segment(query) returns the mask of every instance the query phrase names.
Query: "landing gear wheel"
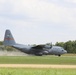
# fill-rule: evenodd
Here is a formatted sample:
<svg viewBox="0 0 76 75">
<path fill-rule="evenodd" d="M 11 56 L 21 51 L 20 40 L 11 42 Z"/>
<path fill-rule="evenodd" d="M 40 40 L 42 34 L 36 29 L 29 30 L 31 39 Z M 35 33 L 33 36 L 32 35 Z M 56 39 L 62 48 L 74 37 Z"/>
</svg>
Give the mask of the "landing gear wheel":
<svg viewBox="0 0 76 75">
<path fill-rule="evenodd" d="M 57 55 L 60 57 L 62 55 Z"/>
</svg>

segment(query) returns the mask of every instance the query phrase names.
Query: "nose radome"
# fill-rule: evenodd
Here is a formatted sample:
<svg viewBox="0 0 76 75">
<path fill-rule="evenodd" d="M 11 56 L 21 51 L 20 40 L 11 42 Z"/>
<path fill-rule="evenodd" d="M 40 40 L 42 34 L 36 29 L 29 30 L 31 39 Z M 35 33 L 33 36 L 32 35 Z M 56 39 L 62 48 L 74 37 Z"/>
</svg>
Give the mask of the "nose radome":
<svg viewBox="0 0 76 75">
<path fill-rule="evenodd" d="M 64 52 L 67 53 L 66 49 Z"/>
</svg>

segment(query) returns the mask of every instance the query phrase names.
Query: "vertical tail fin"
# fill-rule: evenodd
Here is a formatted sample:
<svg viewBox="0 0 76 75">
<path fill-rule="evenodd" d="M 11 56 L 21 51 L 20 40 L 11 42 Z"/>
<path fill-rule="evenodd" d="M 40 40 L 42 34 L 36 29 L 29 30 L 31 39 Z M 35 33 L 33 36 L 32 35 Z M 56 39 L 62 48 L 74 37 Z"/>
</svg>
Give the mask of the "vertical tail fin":
<svg viewBox="0 0 76 75">
<path fill-rule="evenodd" d="M 6 30 L 5 33 L 4 42 L 3 42 L 5 46 L 12 46 L 16 44 L 16 43 L 10 31 L 11 30 Z"/>
</svg>

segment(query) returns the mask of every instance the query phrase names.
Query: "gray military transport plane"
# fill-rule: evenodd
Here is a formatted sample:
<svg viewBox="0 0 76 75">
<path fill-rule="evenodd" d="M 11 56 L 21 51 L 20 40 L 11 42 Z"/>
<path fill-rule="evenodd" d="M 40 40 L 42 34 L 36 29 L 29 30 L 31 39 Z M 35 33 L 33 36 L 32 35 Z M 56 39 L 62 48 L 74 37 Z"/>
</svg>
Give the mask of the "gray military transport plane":
<svg viewBox="0 0 76 75">
<path fill-rule="evenodd" d="M 59 46 L 54 46 L 50 45 L 52 46 L 48 45 L 44 44 L 46 45 L 38 45 L 34 46 L 30 45 L 31 46 L 27 45 L 24 45 L 16 43 L 10 31 L 11 30 L 6 30 L 4 40 L 4 45 L 6 46 L 10 46 L 15 48 L 25 53 L 29 54 L 38 55 L 36 56 L 49 55 L 55 55 L 62 56 L 60 55 L 64 54 L 68 52 L 61 47 Z"/>
</svg>

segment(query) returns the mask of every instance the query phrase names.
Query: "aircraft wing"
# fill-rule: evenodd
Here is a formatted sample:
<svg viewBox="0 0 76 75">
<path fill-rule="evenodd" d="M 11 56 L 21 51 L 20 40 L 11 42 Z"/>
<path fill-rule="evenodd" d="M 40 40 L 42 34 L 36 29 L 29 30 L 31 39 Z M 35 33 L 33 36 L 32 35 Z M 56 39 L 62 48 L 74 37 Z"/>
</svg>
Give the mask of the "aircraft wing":
<svg viewBox="0 0 76 75">
<path fill-rule="evenodd" d="M 43 49 L 45 45 L 37 45 L 31 48 L 35 49 L 39 49 L 43 50 Z"/>
<path fill-rule="evenodd" d="M 36 55 L 40 56 L 48 54 L 48 51 L 44 49 L 45 47 L 45 45 L 37 45 L 33 47 L 32 48 L 35 54 Z"/>
</svg>

